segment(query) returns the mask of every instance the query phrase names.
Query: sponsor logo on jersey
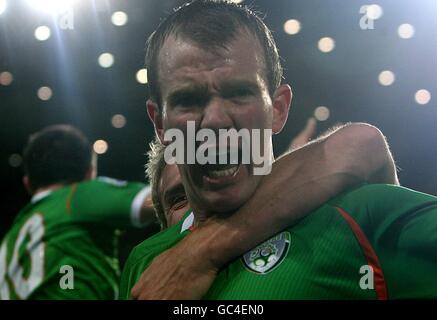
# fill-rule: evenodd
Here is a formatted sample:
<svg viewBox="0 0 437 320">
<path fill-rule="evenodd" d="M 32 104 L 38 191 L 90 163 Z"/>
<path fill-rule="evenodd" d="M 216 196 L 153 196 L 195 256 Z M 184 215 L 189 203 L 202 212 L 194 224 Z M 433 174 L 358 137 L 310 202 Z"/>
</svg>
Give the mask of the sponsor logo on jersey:
<svg viewBox="0 0 437 320">
<path fill-rule="evenodd" d="M 242 257 L 242 261 L 245 267 L 250 271 L 261 274 L 265 274 L 268 273 L 280 265 L 283 260 L 287 255 L 291 241 L 291 235 L 288 231 L 284 231 L 270 239 L 248 252 Z"/>
</svg>

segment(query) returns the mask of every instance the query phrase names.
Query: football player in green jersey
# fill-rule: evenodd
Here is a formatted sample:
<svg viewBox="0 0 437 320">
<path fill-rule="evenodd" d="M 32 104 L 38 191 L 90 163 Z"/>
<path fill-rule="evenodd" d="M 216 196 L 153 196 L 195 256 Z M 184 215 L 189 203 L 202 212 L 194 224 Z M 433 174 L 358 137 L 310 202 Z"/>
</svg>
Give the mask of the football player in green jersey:
<svg viewBox="0 0 437 320">
<path fill-rule="evenodd" d="M 371 185 L 358 188 L 328 201 L 348 179 L 372 182 L 370 175 L 385 172 L 393 175 L 382 159 L 390 159 L 383 137 L 377 129 L 364 125 L 350 125 L 323 139 L 277 160 L 270 175 L 261 177 L 251 174 L 250 165 L 238 164 L 238 175 L 230 177 L 209 172 L 198 165 L 179 165 L 182 181 L 193 212 L 188 212 L 180 223 L 147 240 L 133 251 L 123 273 L 121 290 L 123 298 L 129 298 L 132 288 L 145 268 L 150 265 L 132 295 L 141 298 L 265 298 L 381 298 L 436 297 L 436 198 L 395 186 Z M 261 20 L 248 10 L 226 2 L 197 0 L 179 9 L 160 25 L 150 40 L 147 57 L 150 79 L 151 98 L 148 102 L 148 111 L 162 142 L 166 129 L 179 127 L 183 132 L 188 120 L 196 121 L 199 128 L 219 129 L 224 128 L 272 129 L 274 133 L 279 132 L 286 121 L 292 92 L 287 85 L 280 85 L 281 73 L 278 54 L 272 36 Z M 295 225 L 284 229 L 284 225 L 296 218 L 296 208 L 314 210 L 312 214 L 304 218 Z M 279 234 L 258 246 L 254 243 L 246 247 L 251 240 L 259 241 L 282 229 Z M 239 259 L 231 260 L 248 248 L 254 248 Z M 198 179 L 201 175 L 216 179 Z M 271 221 L 265 216 L 275 216 Z"/>
<path fill-rule="evenodd" d="M 209 220 L 182 242 L 191 239 L 183 249 L 177 249 L 184 257 L 179 256 L 170 262 L 159 260 L 153 263 L 159 268 L 159 275 L 152 271 L 147 270 L 143 276 L 146 280 L 154 279 L 153 284 L 146 285 L 140 280 L 132 292 L 140 298 L 153 297 L 149 289 L 156 290 L 155 285 L 167 282 L 163 280 L 168 275 L 166 266 L 179 266 L 186 271 L 191 270 L 188 282 L 181 281 L 180 275 L 172 279 L 172 285 L 164 288 L 170 291 L 173 298 L 189 297 L 194 299 L 193 288 L 197 294 L 207 286 L 201 280 L 205 275 L 197 273 L 210 262 L 209 257 L 223 261 L 244 253 L 257 243 L 298 219 L 305 210 L 321 205 L 329 186 L 329 194 L 335 190 L 340 191 L 355 182 L 377 182 L 396 183 L 396 176 L 388 153 L 388 159 L 382 159 L 370 165 L 363 150 L 383 152 L 388 152 L 377 146 L 377 136 L 363 140 L 364 128 L 373 130 L 363 125 L 349 125 L 317 140 L 311 145 L 302 148 L 294 153 L 292 158 L 287 154 L 279 161 L 284 172 L 276 171 L 272 173 L 266 183 L 261 185 L 249 204 L 249 210 L 241 209 L 231 217 L 219 221 Z M 166 164 L 164 158 L 164 146 L 158 142 L 152 145 L 147 169 L 152 189 L 152 197 L 161 225 L 165 228 L 175 224 L 189 211 L 183 223 L 178 225 L 178 230 L 187 230 L 193 219 L 178 170 L 176 165 Z M 311 166 L 312 160 L 319 150 L 316 145 L 322 143 L 324 139 L 329 139 L 329 144 L 333 150 L 346 151 L 351 154 L 347 159 L 354 162 L 356 169 L 336 166 L 338 151 L 325 156 L 320 165 L 330 179 L 320 179 L 309 189 L 305 188 L 305 179 L 314 179 L 322 172 Z M 136 250 L 140 258 L 133 253 L 123 274 L 122 289 L 122 298 L 130 297 L 129 290 L 139 277 L 142 265 L 147 259 L 143 255 L 146 251 L 152 258 L 154 250 L 141 248 Z M 282 189 L 283 194 L 291 193 L 286 206 L 279 202 L 268 204 L 269 215 L 263 214 L 264 194 L 268 194 L 271 188 Z M 340 144 L 347 138 L 357 134 L 361 137 L 354 146 L 356 152 Z M 292 169 L 304 158 L 309 162 L 308 166 L 301 167 L 301 176 L 296 176 Z M 337 170 L 346 176 L 355 176 L 352 180 L 334 175 Z M 137 264 L 133 270 L 127 271 L 132 261 Z M 210 281 L 212 273 L 206 273 L 206 279 Z M 353 171 L 362 172 L 363 176 L 358 176 Z M 380 172 L 369 179 L 373 171 Z M 196 248 L 202 248 L 195 254 Z M 212 271 L 206 267 L 205 271 Z M 177 292 L 180 288 L 184 292 Z M 155 249 L 160 250 L 158 245 Z M 389 165 L 384 167 L 384 163 Z"/>
<path fill-rule="evenodd" d="M 188 201 L 182 184 L 180 175 L 176 165 L 166 165 L 164 157 L 165 147 L 159 141 L 155 141 L 150 144 L 150 150 L 148 154 L 149 159 L 146 167 L 146 171 L 152 190 L 152 196 L 153 206 L 155 210 L 162 229 L 164 229 L 179 222 L 189 207 Z M 315 137 L 317 124 L 314 118 L 309 118 L 306 125 L 301 132 L 290 141 L 289 151 L 302 147 Z M 382 180 L 379 182 L 394 182 L 391 180 Z"/>
<path fill-rule="evenodd" d="M 107 178 L 96 178 L 96 158 L 86 137 L 75 128 L 65 125 L 50 126 L 31 136 L 24 152 L 25 186 L 33 196 L 30 202 L 17 216 L 11 229 L 3 239 L 0 249 L 0 299 L 114 299 L 118 296 L 119 272 L 117 256 L 117 229 L 132 225 L 141 226 L 154 220 L 154 213 L 151 205 L 149 188 L 141 183 L 133 183 Z"/>
</svg>

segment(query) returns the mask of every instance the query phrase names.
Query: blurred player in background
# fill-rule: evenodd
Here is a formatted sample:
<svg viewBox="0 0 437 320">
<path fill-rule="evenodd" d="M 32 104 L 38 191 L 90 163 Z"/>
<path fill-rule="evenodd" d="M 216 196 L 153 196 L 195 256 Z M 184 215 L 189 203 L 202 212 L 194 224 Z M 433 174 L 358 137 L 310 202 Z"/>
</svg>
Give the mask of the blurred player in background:
<svg viewBox="0 0 437 320">
<path fill-rule="evenodd" d="M 24 185 L 32 196 L 30 203 L 18 214 L 10 230 L 3 239 L 0 249 L 0 299 L 114 299 L 118 296 L 119 273 L 117 254 L 117 229 L 123 228 L 133 225 L 138 227 L 146 225 L 155 220 L 148 187 L 140 183 L 133 183 L 107 178 L 97 178 L 96 157 L 86 137 L 76 128 L 66 125 L 58 125 L 48 127 L 32 135 L 24 151 Z"/>
</svg>

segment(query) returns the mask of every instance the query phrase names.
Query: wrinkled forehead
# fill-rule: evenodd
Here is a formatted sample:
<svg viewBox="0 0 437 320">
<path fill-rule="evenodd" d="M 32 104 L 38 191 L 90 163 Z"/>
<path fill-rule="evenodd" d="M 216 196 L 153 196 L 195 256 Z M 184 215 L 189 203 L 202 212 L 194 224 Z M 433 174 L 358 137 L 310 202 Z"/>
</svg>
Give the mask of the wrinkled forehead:
<svg viewBox="0 0 437 320">
<path fill-rule="evenodd" d="M 158 57 L 158 80 L 162 91 L 170 83 L 175 80 L 190 76 L 193 73 L 205 72 L 217 70 L 221 72 L 248 73 L 259 73 L 265 80 L 265 75 L 266 69 L 263 49 L 259 41 L 256 36 L 251 34 L 247 31 L 242 30 L 237 33 L 235 37 L 226 47 L 204 48 L 198 44 L 184 36 L 169 35 L 164 42 Z"/>
</svg>

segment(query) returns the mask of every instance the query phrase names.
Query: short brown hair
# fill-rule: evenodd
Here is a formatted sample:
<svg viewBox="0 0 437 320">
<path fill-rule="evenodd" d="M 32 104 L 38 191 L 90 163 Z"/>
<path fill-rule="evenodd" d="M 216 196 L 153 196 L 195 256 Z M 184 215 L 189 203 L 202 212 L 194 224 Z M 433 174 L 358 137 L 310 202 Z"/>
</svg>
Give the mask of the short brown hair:
<svg viewBox="0 0 437 320">
<path fill-rule="evenodd" d="M 279 87 L 282 79 L 283 72 L 277 47 L 271 32 L 259 16 L 247 7 L 223 0 L 194 0 L 179 7 L 163 21 L 148 39 L 146 53 L 146 65 L 149 76 L 148 86 L 151 99 L 161 106 L 161 95 L 158 77 L 158 58 L 162 47 L 166 39 L 171 35 L 179 36 L 193 41 L 203 49 L 210 51 L 226 47 L 238 34 L 241 29 L 245 29 L 255 36 L 259 41 L 263 50 L 265 62 L 265 72 L 270 95 Z"/>
<path fill-rule="evenodd" d="M 92 156 L 92 148 L 86 136 L 78 129 L 70 125 L 53 125 L 31 135 L 23 152 L 24 173 L 29 177 L 29 181 L 33 190 L 53 184 L 58 183 L 67 184 L 83 180 L 91 166 Z"/>
</svg>

